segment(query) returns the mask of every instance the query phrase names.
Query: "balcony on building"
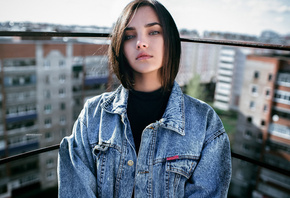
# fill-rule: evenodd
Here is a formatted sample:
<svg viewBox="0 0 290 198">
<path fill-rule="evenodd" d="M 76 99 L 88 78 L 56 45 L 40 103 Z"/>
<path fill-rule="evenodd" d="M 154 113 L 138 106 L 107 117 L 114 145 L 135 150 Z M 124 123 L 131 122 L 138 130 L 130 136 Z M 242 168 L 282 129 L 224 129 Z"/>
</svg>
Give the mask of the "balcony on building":
<svg viewBox="0 0 290 198">
<path fill-rule="evenodd" d="M 86 77 L 85 80 L 85 84 L 86 86 L 90 86 L 98 84 L 103 84 L 108 83 L 108 76 L 93 76 L 89 77 Z"/>
<path fill-rule="evenodd" d="M 25 112 L 21 113 L 17 113 L 7 114 L 6 117 L 6 122 L 9 123 L 16 122 L 20 121 L 33 120 L 37 118 L 37 114 L 36 110 L 32 110 Z"/>
<path fill-rule="evenodd" d="M 286 125 L 287 126 L 279 124 L 271 123 L 269 127 L 269 131 L 268 132 L 272 135 L 280 137 L 285 139 L 290 140 L 290 127 Z"/>
<path fill-rule="evenodd" d="M 34 150 L 39 148 L 39 143 L 38 139 L 33 139 L 35 140 L 24 141 L 20 143 L 11 145 L 8 146 L 8 149 L 9 155 L 16 155 L 20 153 L 23 153 L 29 151 Z"/>
</svg>

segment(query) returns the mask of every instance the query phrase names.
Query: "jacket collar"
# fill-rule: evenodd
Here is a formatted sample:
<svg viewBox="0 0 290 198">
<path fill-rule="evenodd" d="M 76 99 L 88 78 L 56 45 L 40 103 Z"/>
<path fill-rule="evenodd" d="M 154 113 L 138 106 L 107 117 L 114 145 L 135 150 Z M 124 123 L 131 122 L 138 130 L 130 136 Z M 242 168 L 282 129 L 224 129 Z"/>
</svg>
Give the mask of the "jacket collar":
<svg viewBox="0 0 290 198">
<path fill-rule="evenodd" d="M 183 136 L 185 135 L 184 130 L 185 126 L 184 107 L 184 100 L 183 93 L 177 82 L 174 82 L 174 85 L 165 111 L 162 118 L 157 122 L 160 126 L 176 132 Z M 101 105 L 104 110 L 110 113 L 122 115 L 126 113 L 129 91 L 121 85 L 120 85 L 117 90 L 112 93 Z"/>
</svg>

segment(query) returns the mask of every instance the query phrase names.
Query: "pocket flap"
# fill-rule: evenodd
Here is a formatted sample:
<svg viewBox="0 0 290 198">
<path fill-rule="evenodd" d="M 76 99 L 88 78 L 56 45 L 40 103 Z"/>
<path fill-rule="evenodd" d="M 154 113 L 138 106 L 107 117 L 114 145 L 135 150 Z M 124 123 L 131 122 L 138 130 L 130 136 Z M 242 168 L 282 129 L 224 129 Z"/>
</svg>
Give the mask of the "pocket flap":
<svg viewBox="0 0 290 198">
<path fill-rule="evenodd" d="M 193 171 L 197 163 L 197 161 L 196 159 L 186 158 L 182 158 L 178 156 L 179 157 L 175 156 L 171 157 L 167 157 L 166 164 L 166 171 L 169 172 L 173 172 L 185 176 L 188 180 L 192 174 Z"/>
</svg>

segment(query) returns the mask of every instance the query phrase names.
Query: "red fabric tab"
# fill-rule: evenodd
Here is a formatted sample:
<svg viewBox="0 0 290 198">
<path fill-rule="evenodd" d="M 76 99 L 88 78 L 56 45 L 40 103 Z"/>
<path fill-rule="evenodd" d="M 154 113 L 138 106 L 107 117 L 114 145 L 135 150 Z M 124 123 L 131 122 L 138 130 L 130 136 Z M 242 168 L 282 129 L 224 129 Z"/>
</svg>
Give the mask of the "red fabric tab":
<svg viewBox="0 0 290 198">
<path fill-rule="evenodd" d="M 179 159 L 179 156 L 177 155 L 175 156 L 165 158 L 168 160 L 166 161 L 169 161 Z"/>
</svg>

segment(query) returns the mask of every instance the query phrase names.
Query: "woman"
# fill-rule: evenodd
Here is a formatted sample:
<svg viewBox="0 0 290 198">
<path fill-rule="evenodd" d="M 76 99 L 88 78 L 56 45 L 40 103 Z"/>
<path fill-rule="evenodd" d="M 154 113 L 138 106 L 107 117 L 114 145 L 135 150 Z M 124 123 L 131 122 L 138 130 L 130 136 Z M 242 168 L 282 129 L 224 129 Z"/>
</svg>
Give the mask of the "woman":
<svg viewBox="0 0 290 198">
<path fill-rule="evenodd" d="M 59 197 L 66 197 L 166 197 L 226 197 L 231 175 L 231 168 L 230 147 L 228 137 L 218 116 L 207 104 L 183 94 L 179 86 L 174 80 L 178 71 L 180 56 L 180 41 L 177 28 L 170 14 L 159 2 L 148 0 L 139 0 L 129 3 L 120 16 L 113 31 L 109 51 L 109 59 L 113 69 L 122 84 L 116 91 L 97 96 L 87 101 L 74 126 L 72 136 L 63 139 L 59 153 Z"/>
</svg>

